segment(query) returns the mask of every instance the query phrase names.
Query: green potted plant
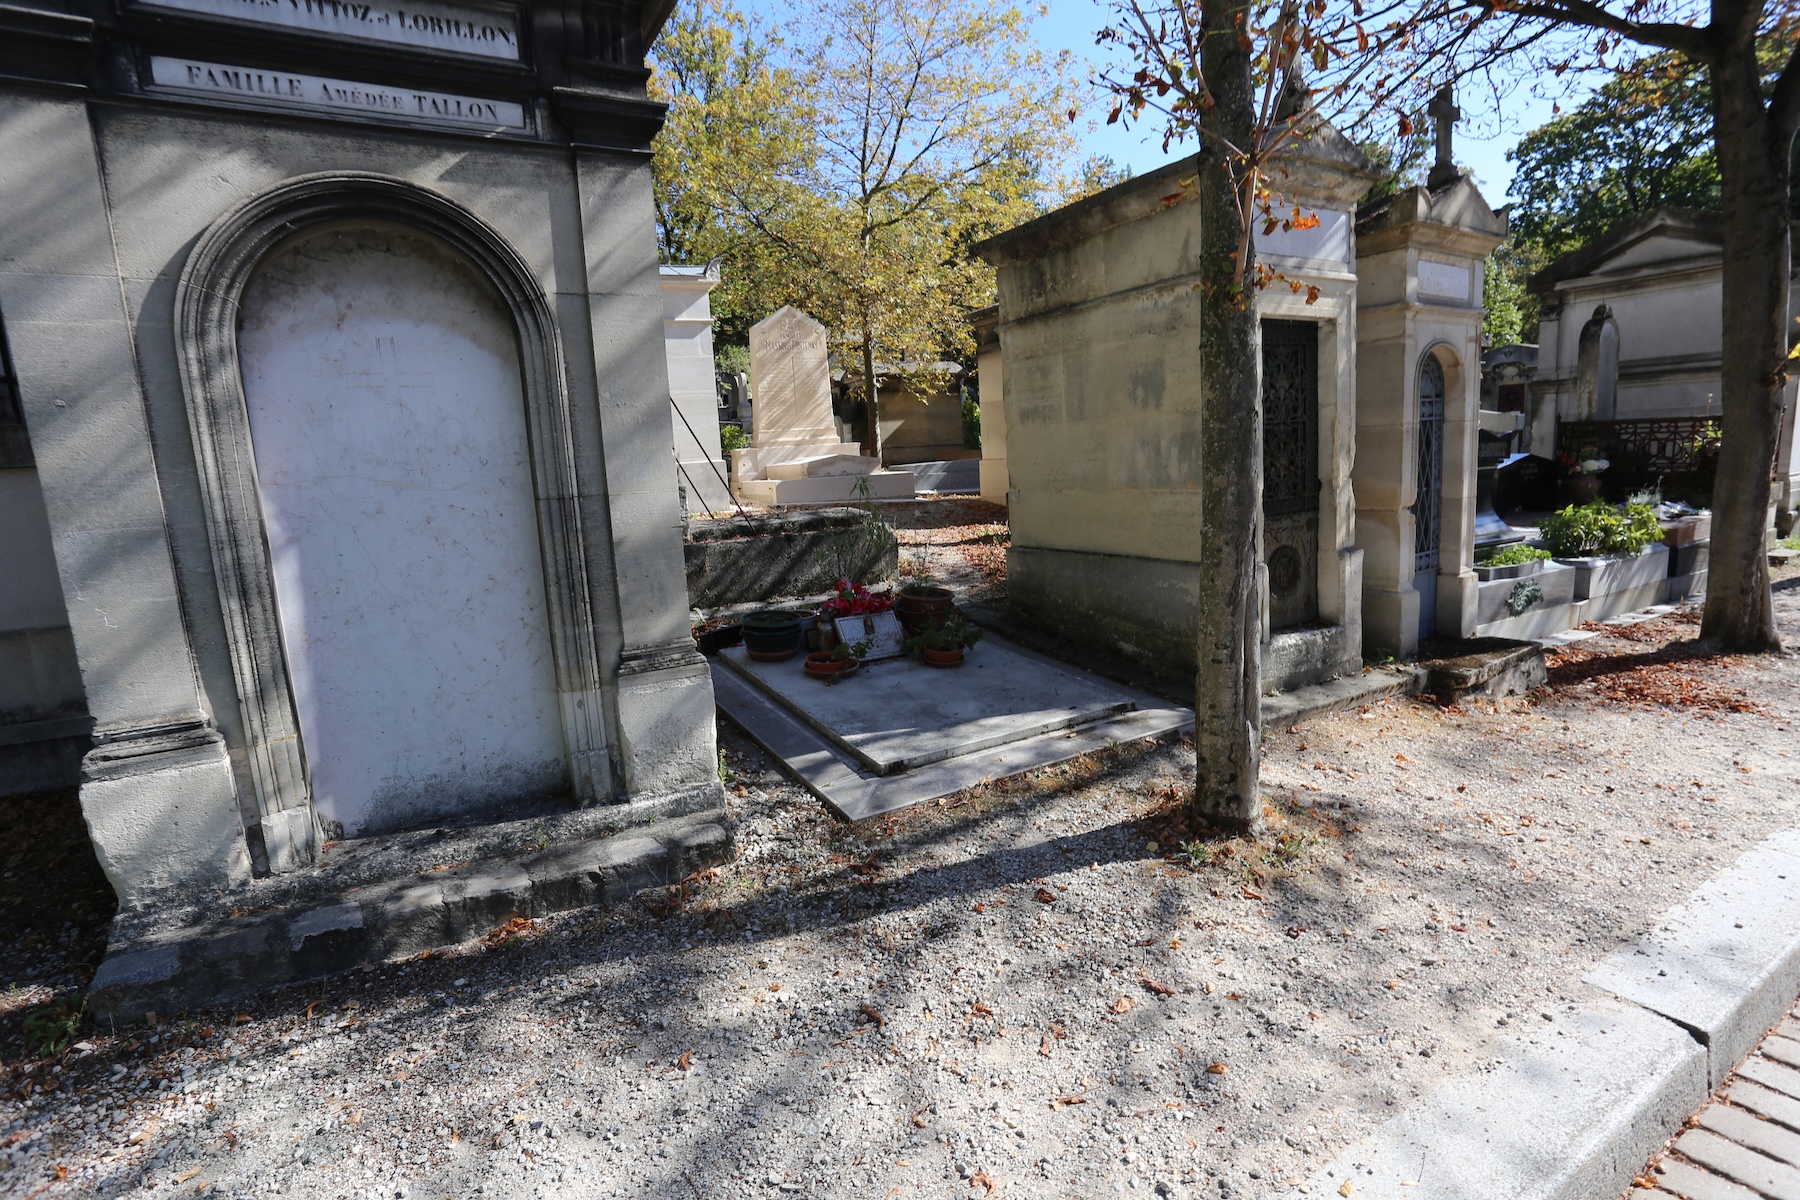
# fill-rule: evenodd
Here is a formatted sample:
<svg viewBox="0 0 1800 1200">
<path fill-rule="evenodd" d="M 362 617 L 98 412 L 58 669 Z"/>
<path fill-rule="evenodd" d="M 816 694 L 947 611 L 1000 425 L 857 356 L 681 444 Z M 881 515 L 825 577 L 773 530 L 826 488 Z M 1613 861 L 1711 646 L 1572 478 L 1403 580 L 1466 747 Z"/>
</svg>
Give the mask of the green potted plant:
<svg viewBox="0 0 1800 1200">
<path fill-rule="evenodd" d="M 906 652 L 919 651 L 928 665 L 943 667 L 956 666 L 962 662 L 966 650 L 973 647 L 981 638 L 983 631 L 960 616 L 952 616 L 946 620 L 930 623 L 904 642 Z"/>
<path fill-rule="evenodd" d="M 1597 502 L 1580 506 L 1571 506 L 1540 521 L 1541 538 L 1556 559 L 1576 568 L 1574 599 L 1589 600 L 1610 596 L 1609 603 L 1588 611 L 1588 619 L 1598 619 L 1663 599 L 1656 589 L 1665 588 L 1668 574 L 1668 548 L 1662 544 L 1663 530 L 1656 508 L 1641 503 L 1618 506 Z"/>
<path fill-rule="evenodd" d="M 1483 582 L 1495 580 L 1520 578 L 1535 574 L 1541 569 L 1542 564 L 1552 558 L 1551 551 L 1522 543 L 1511 544 L 1496 550 L 1483 559 L 1475 563 L 1475 569 L 1478 579 Z"/>
<path fill-rule="evenodd" d="M 840 640 L 831 649 L 812 652 L 806 656 L 804 667 L 806 674 L 814 678 L 829 679 L 838 677 L 856 669 L 860 664 L 863 656 L 869 652 L 871 645 L 868 641 L 846 642 Z"/>
</svg>

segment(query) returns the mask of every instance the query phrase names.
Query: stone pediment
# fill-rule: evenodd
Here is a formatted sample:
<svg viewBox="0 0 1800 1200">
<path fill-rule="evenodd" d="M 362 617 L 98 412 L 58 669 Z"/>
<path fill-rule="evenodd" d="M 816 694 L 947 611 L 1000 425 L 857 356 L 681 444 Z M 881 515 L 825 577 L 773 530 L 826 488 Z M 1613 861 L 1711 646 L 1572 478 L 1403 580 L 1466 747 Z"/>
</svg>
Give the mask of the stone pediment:
<svg viewBox="0 0 1800 1200">
<path fill-rule="evenodd" d="M 1415 186 L 1365 204 L 1357 212 L 1358 253 L 1383 247 L 1388 241 L 1417 236 L 1426 226 L 1443 232 L 1464 234 L 1486 241 L 1489 247 L 1506 236 L 1509 224 L 1505 215 L 1492 209 L 1470 175 L 1465 173 L 1440 188 Z"/>
</svg>

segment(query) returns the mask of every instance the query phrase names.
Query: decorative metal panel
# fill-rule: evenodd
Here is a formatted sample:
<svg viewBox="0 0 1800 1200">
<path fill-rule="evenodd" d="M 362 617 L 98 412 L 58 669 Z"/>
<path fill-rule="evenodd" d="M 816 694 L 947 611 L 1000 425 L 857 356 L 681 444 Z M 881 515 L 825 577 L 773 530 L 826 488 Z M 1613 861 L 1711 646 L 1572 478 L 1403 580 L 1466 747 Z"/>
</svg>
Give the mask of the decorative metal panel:
<svg viewBox="0 0 1800 1200">
<path fill-rule="evenodd" d="M 1429 353 L 1422 361 L 1419 374 L 1419 421 L 1417 443 L 1417 488 L 1413 510 L 1415 521 L 1415 576 L 1436 573 L 1439 564 L 1441 529 L 1441 503 L 1444 457 L 1445 381 L 1442 365 Z"/>
<path fill-rule="evenodd" d="M 1703 500 L 1711 494 L 1717 465 L 1717 443 L 1710 435 L 1723 427 L 1722 417 L 1682 417 L 1558 422 L 1556 449 L 1579 457 L 1591 453 L 1612 463 L 1603 478 L 1608 494 L 1622 496 L 1639 489 L 1660 488 L 1666 496 L 1689 493 Z"/>
<path fill-rule="evenodd" d="M 1262 324 L 1262 389 L 1264 448 L 1263 499 L 1265 560 L 1268 566 L 1271 628 L 1278 630 L 1308 623 L 1318 618 L 1319 441 L 1317 325 L 1310 322 L 1269 320 Z"/>
</svg>

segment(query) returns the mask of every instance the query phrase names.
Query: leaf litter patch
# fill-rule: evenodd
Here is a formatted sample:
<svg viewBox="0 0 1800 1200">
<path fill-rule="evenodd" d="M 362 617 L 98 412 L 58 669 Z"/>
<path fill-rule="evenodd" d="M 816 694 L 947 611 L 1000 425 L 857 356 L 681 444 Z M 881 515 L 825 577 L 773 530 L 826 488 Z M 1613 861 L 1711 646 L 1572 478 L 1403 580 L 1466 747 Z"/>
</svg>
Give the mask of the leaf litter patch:
<svg viewBox="0 0 1800 1200">
<path fill-rule="evenodd" d="M 1699 613 L 1691 610 L 1634 625 L 1584 625 L 1601 636 L 1554 650 L 1547 660 L 1548 685 L 1554 698 L 1591 698 L 1611 704 L 1650 709 L 1679 708 L 1691 711 L 1773 716 L 1767 706 L 1751 698 L 1747 691 L 1722 679 L 1749 664 L 1745 655 L 1722 653 L 1696 640 Z"/>
</svg>

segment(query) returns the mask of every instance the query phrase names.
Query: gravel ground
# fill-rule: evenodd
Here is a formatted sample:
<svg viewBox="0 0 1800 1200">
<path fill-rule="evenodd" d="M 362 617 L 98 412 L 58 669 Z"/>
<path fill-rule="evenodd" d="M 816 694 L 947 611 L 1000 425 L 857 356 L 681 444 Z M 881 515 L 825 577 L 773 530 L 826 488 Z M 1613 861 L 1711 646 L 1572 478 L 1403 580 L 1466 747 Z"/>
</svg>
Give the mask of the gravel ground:
<svg viewBox="0 0 1800 1200">
<path fill-rule="evenodd" d="M 1800 711 L 1796 661 L 1650 658 L 1662 638 L 1693 635 L 1692 624 L 1669 620 L 1589 643 L 1537 698 L 1446 711 L 1401 699 L 1268 736 L 1269 835 L 1170 858 L 1168 813 L 1193 757 L 1186 744 L 1139 745 L 939 802 L 864 831 L 846 829 L 726 726 L 740 858 L 628 909 L 525 923 L 457 951 L 269 995 L 260 1003 L 143 1029 L 98 1032 L 60 1058 L 8 1062 L 0 1083 L 0 1191 L 10 1196 L 579 1197 L 1277 1195 L 1435 1082 L 1491 1065 L 1496 1036 L 1586 998 L 1580 974 L 1770 830 L 1794 824 L 1799 769 L 1786 745 Z M 1675 709 L 1614 684 L 1661 670 L 1706 683 Z M 1785 628 L 1800 633 L 1800 593 L 1784 581 L 1776 602 Z"/>
</svg>

